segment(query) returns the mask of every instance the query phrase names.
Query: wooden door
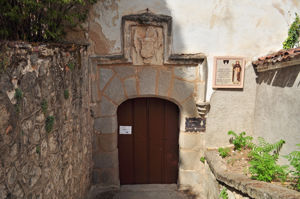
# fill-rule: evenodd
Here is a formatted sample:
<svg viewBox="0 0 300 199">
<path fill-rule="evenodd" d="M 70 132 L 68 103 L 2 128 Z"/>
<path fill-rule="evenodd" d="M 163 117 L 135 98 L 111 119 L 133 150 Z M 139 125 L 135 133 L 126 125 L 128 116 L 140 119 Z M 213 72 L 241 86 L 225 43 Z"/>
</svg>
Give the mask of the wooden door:
<svg viewBox="0 0 300 199">
<path fill-rule="evenodd" d="M 177 106 L 169 101 L 156 98 L 137 98 L 135 99 L 127 100 L 118 107 L 118 127 L 119 125 L 118 136 L 119 166 L 120 184 L 164 184 L 177 183 L 178 167 L 178 155 L 179 117 L 179 111 Z M 131 126 L 132 130 L 131 134 L 120 134 L 120 126 Z"/>
</svg>

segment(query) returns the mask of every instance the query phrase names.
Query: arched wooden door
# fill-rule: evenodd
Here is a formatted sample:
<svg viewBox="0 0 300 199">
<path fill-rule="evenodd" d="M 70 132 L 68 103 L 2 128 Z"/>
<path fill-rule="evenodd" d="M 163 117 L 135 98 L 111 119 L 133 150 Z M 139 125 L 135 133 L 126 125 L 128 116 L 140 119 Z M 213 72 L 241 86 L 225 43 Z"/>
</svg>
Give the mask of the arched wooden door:
<svg viewBox="0 0 300 199">
<path fill-rule="evenodd" d="M 164 184 L 177 183 L 178 169 L 178 152 L 179 148 L 178 144 L 179 128 L 179 110 L 177 106 L 169 101 L 157 98 L 134 98 L 126 101 L 119 106 L 118 111 L 118 140 L 119 162 L 119 172 L 121 184 Z"/>
</svg>

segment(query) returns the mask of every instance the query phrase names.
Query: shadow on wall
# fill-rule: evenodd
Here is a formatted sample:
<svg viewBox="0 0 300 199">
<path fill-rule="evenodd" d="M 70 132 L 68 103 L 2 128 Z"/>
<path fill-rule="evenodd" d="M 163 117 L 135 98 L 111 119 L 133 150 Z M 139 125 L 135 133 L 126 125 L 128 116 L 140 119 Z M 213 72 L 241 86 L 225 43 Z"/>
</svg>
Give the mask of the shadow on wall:
<svg viewBox="0 0 300 199">
<path fill-rule="evenodd" d="M 270 85 L 276 87 L 283 87 L 281 88 L 288 87 L 292 87 L 294 86 L 299 87 L 300 85 L 300 80 L 297 85 L 297 78 L 299 75 L 300 69 L 300 65 L 296 66 L 294 66 L 286 68 L 282 68 L 282 69 L 268 71 L 260 73 L 258 73 L 258 77 L 256 79 L 257 84 L 260 84 L 265 83 L 268 85 Z"/>
</svg>

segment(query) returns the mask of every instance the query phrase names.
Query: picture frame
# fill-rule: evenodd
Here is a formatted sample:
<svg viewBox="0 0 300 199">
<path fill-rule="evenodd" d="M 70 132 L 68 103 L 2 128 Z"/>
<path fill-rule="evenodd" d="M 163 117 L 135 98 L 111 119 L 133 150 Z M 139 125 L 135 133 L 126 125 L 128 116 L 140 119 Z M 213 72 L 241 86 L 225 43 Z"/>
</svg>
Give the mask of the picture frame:
<svg viewBox="0 0 300 199">
<path fill-rule="evenodd" d="M 244 57 L 221 56 L 220 56 L 215 56 L 217 57 L 214 57 L 213 80 L 213 84 L 212 84 L 214 89 L 221 88 L 235 88 L 239 89 L 243 88 L 244 84 L 245 59 Z"/>
</svg>

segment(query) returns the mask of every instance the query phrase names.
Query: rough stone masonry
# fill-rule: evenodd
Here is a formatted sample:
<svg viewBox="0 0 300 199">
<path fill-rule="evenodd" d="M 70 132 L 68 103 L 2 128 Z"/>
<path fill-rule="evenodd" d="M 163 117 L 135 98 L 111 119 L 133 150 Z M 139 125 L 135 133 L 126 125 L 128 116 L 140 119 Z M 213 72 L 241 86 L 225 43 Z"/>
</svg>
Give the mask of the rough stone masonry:
<svg viewBox="0 0 300 199">
<path fill-rule="evenodd" d="M 15 42 L 0 42 L 0 49 L 0 177 L 0 199 L 13 198 L 29 198 L 33 199 L 58 198 L 84 198 L 89 187 L 90 179 L 89 175 L 91 167 L 91 151 L 90 146 L 91 140 L 88 105 L 88 88 L 86 60 L 84 55 L 85 47 L 76 45 L 34 44 Z"/>
</svg>

